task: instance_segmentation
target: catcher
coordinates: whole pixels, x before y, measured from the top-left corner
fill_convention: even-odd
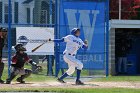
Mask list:
[[[30,76],[32,72],[33,71],[25,68],[24,67],[25,62],[26,63],[30,63],[31,65],[36,67],[36,70],[40,70],[39,71],[43,68],[40,66],[39,66],[34,62],[30,59],[29,58],[27,54],[26,52],[25,54],[26,48],[24,48],[22,44],[17,44],[15,47],[16,53],[14,57],[12,59],[11,68],[11,72],[10,77],[6,80],[6,84],[11,84],[11,81],[18,75],[19,75],[21,76],[17,78],[16,81],[21,83],[25,83],[24,79]]]

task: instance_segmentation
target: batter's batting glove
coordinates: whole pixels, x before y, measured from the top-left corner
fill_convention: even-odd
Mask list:
[[[88,45],[88,41],[86,40],[83,42],[87,45]]]
[[[50,37],[49,41],[52,41]]]

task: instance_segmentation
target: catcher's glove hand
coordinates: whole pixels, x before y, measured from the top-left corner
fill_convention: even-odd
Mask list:
[[[35,68],[35,72],[42,72],[43,70],[42,66],[36,66]]]

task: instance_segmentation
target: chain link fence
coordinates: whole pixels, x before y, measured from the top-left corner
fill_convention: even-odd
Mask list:
[[[24,27],[29,27],[28,30],[32,30],[31,27],[35,27],[45,29],[49,28],[54,29],[54,28],[55,20],[55,0],[10,0],[10,2],[7,0],[0,0],[0,27],[6,28],[7,32],[9,28],[10,33],[5,39],[5,45],[3,49],[3,59],[4,63],[9,64],[7,63],[8,59],[8,56],[13,56],[15,53],[14,47],[18,42],[19,41],[17,35],[17,28],[23,27],[24,30]],[[53,55],[45,53],[40,55],[36,54],[29,54],[30,58],[31,58],[40,65],[43,66],[43,72],[39,73],[37,74],[39,74],[44,75],[54,75],[54,71],[51,70],[54,70],[54,59]],[[36,42],[42,43],[45,38],[46,35],[44,34],[41,36],[39,36],[40,33],[38,32],[38,37],[36,36],[37,37],[33,38],[39,40]],[[33,36],[37,33],[36,31],[27,33]],[[25,37],[24,37],[19,38],[27,41]],[[33,68],[34,67],[29,67],[30,66],[26,64],[25,67]],[[25,43],[24,41],[22,42],[21,40],[21,43]],[[39,37],[40,37],[42,38],[41,41]],[[9,5],[11,6],[9,9]],[[38,73],[37,72],[33,72],[36,73],[36,74]],[[54,30],[53,31],[52,33],[54,33]],[[10,16],[7,15],[10,14]],[[10,23],[9,21],[10,18]],[[35,47],[37,46],[32,46]],[[48,50],[43,50],[46,51]],[[9,10],[10,8],[10,12]],[[44,61],[43,59],[44,57]],[[46,38],[47,40],[47,37]],[[7,66],[6,67],[7,69]]]
[[[115,19],[130,20],[139,20],[140,18],[140,1],[138,0],[110,0],[110,19]]]
[[[56,0],[9,0],[11,1],[10,4],[8,0],[0,0],[0,10],[1,8],[0,15],[0,26],[7,29],[8,31],[8,28],[10,32],[9,37],[7,33],[7,36],[10,38],[5,38],[5,45],[3,49],[3,61],[7,64],[8,59],[8,55],[10,57],[14,55],[15,53],[14,47],[18,42],[19,40],[19,37],[17,37],[17,28],[20,28],[21,33],[19,32],[21,34],[23,33],[24,35],[24,31],[21,30],[23,30],[28,27],[30,27],[27,29],[32,31],[28,33],[27,33],[34,37],[34,39],[38,39],[40,33],[39,32],[37,37],[37,35],[34,35],[38,32],[31,30],[33,29],[29,29],[33,27],[41,28],[45,29],[46,28],[55,28],[56,20]],[[40,55],[29,53],[30,58],[31,58],[45,69],[42,71],[44,72],[38,73],[39,74],[44,75],[55,75],[55,62],[56,56],[41,53],[43,54]],[[94,73],[92,69],[90,70],[86,69],[88,70],[84,70],[83,75],[84,76],[86,76],[98,74],[105,74],[105,71],[99,71],[94,70]],[[28,38],[22,37],[20,39],[24,39],[22,43],[27,43],[25,40],[28,40]],[[61,73],[59,74],[63,74],[66,69],[65,68],[63,69],[64,68],[60,69]],[[88,0],[88,1],[85,0],[87,2],[93,2],[92,0]],[[41,37],[45,37],[47,35],[43,34],[42,35]],[[60,33],[57,33],[58,37],[60,36]],[[30,69],[29,65],[26,65],[27,69],[29,67]],[[69,2],[72,1],[74,0],[69,0]],[[12,11],[7,11],[10,9]],[[37,75],[37,73],[38,72],[33,72],[36,73]],[[67,30],[66,33],[68,34]],[[28,48],[27,45],[26,48]],[[10,5],[11,7],[8,6]],[[58,10],[58,5],[57,8]],[[9,14],[10,16],[7,15]],[[46,51],[48,50],[43,50]],[[84,54],[83,57],[84,59]],[[60,1],[62,0],[58,0]],[[54,37],[56,37],[55,35]],[[12,49],[12,53],[11,51]],[[83,0],[81,1],[82,2]],[[10,62],[10,59],[9,60]]]

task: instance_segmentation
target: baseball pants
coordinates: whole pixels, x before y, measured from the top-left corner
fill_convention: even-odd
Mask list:
[[[74,72],[76,67],[78,70],[82,70],[83,66],[83,63],[77,59],[76,60],[75,56],[70,55],[66,54],[63,56],[65,62],[68,64],[68,68],[69,67],[67,71],[66,71],[68,75],[72,75]]]

